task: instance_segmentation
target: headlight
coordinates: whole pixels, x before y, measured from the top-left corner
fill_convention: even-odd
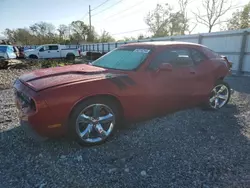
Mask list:
[[[18,101],[20,105],[19,107],[20,107],[22,111],[26,114],[31,112],[35,112],[36,110],[36,106],[34,100],[30,97],[26,96],[24,93],[17,91],[15,91],[15,94]]]

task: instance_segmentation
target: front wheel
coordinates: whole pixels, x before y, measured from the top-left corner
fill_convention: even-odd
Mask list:
[[[115,101],[103,98],[93,98],[80,103],[74,108],[69,121],[69,125],[71,136],[73,136],[80,145],[90,146],[100,144],[106,141],[111,136],[115,129],[120,118],[119,117],[120,115],[119,108]]]
[[[206,109],[209,109],[216,110],[220,109],[226,105],[230,99],[231,95],[231,90],[229,84],[221,80],[218,80],[215,85],[210,94],[209,100],[207,106],[206,104]]]

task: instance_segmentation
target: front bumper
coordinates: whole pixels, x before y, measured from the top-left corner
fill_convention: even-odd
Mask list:
[[[43,137],[38,134],[32,127],[29,123],[29,122],[24,120],[20,120],[20,124],[23,129],[27,135],[33,139],[33,140],[37,141],[41,141],[41,142],[46,140],[48,139],[47,137]]]
[[[17,91],[15,91],[15,103],[18,110],[18,116],[20,123],[21,127],[25,132],[30,137],[37,141],[44,141],[48,138],[40,136],[32,127],[33,126],[29,123],[28,119],[28,115],[23,112],[22,104],[20,103],[22,103],[20,97],[17,97],[21,95],[19,94],[18,96]]]

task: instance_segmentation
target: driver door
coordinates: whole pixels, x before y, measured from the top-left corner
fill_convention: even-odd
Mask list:
[[[48,55],[48,46],[42,46],[39,50],[38,54],[39,58],[44,59],[45,58],[49,58],[47,57]]]
[[[48,56],[50,58],[60,58],[61,56],[60,49],[59,51],[59,46],[57,45],[49,45]]]
[[[156,55],[152,61],[150,65],[150,84],[152,97],[155,101],[156,106],[156,110],[158,113],[162,113],[174,111],[189,107],[193,105],[192,95],[195,91],[194,82],[195,79],[194,74],[194,65],[192,60],[189,56],[189,50],[184,48],[167,48]],[[161,65],[166,62],[172,68],[165,70],[161,69]]]

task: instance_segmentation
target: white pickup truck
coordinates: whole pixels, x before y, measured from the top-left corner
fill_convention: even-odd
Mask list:
[[[76,57],[80,56],[81,52],[79,49],[75,48],[66,48],[66,46],[65,45],[53,44],[47,44],[39,46],[36,49],[24,50],[25,58],[36,59],[50,59],[65,58],[70,60],[74,60]]]

